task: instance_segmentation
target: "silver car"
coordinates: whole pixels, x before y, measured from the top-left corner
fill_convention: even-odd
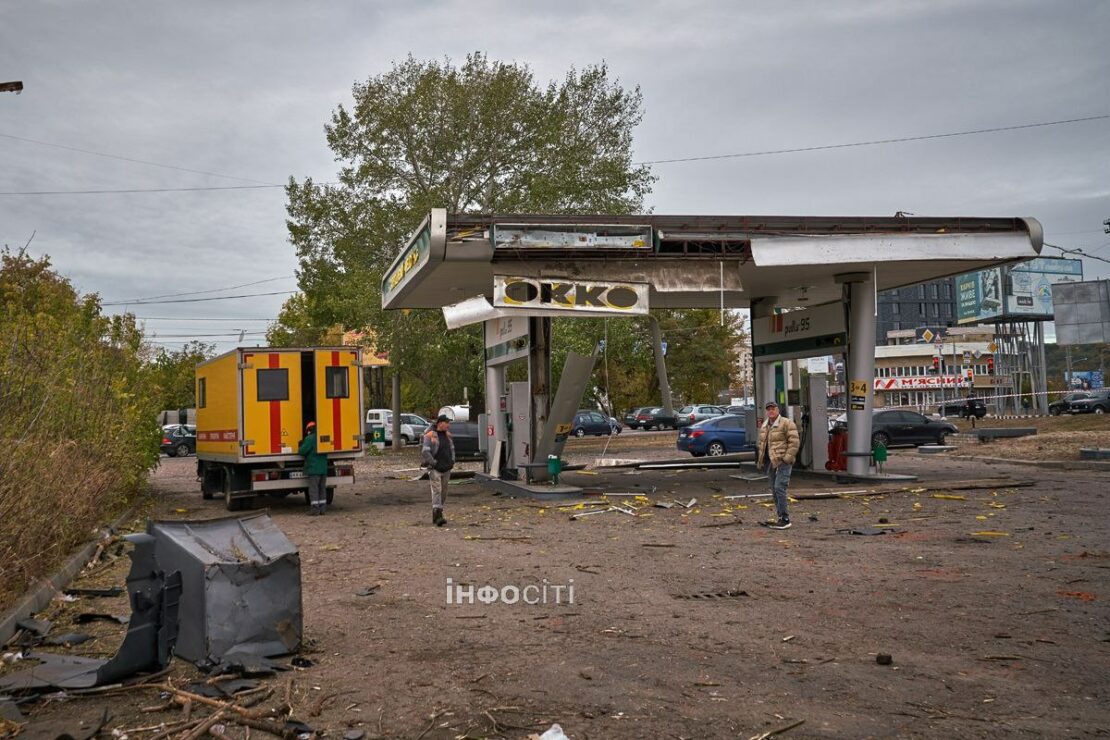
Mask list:
[[[676,424],[679,428],[719,416],[723,415],[727,412],[723,407],[710,405],[690,405],[679,409],[676,415]]]

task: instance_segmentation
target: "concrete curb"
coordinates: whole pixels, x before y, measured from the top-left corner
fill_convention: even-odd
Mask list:
[[[1028,466],[1049,469],[1110,471],[1110,461],[1092,461],[1088,460],[1080,461],[1040,461],[978,456],[970,456],[956,455],[954,459],[972,461],[977,461],[998,464],[1004,464]]]
[[[0,645],[9,641],[18,629],[16,623],[41,610],[52,600],[56,592],[65,587],[87,564],[95,552],[98,545],[108,538],[135,514],[132,507],[100,532],[97,538],[84,546],[67,561],[54,575],[41,581],[28,592],[17,605],[0,615]]]

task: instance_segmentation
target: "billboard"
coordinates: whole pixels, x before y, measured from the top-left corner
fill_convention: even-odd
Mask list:
[[[1084,282],[1054,284],[1051,288],[1053,298],[1057,345],[1089,344],[1110,342],[1110,279]]]
[[[1002,288],[1002,276],[1000,267],[960,275],[955,278],[956,292],[956,311],[958,324],[965,324],[991,320],[1002,316],[1004,307]]]
[[[1048,257],[1041,257],[1013,266],[1009,271],[1009,277],[1006,287],[1006,314],[1026,318],[1038,317],[1048,319],[1054,315],[1052,297],[1052,285],[1063,282],[1081,282],[1083,278],[1082,260]]]
[[[1104,387],[1104,377],[1102,371],[1073,371],[1070,375],[1065,371],[1065,380],[1067,389],[1075,391],[1100,389]]]

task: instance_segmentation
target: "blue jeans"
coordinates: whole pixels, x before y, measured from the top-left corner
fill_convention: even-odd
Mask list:
[[[781,519],[788,519],[787,498],[787,491],[792,470],[792,464],[781,463],[776,470],[768,461],[765,471],[768,476],[770,485],[773,495],[777,517]]]

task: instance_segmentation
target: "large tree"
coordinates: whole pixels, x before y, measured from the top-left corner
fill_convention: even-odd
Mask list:
[[[642,116],[641,91],[622,87],[602,64],[568,72],[562,80],[540,85],[527,65],[493,61],[477,52],[460,64],[407,58],[384,73],[354,85],[352,107],[339,106],[324,132],[340,166],[337,185],[291,180],[288,189],[288,229],[300,263],[298,274],[304,297],[282,314],[303,323],[288,327],[280,320],[272,334],[312,335],[308,327],[371,327],[381,350],[388,351],[394,364],[406,369],[406,401],[426,409],[461,398],[464,386],[481,395],[481,339],[477,329],[446,332],[439,312],[382,313],[379,279],[408,235],[433,206],[454,212],[629,213],[640,211],[653,179],[648,167],[632,163],[632,133]]]
[[[407,58],[384,73],[354,85],[352,106],[338,106],[324,132],[340,169],[335,184],[291,180],[287,189],[289,234],[298,256],[301,294],[289,300],[269,334],[272,342],[287,344],[325,336],[327,327],[363,328],[402,371],[405,405],[425,412],[462,399],[465,388],[475,400],[481,398],[483,344],[479,327],[447,332],[440,311],[382,312],[380,279],[407,237],[432,207],[472,213],[638,213],[654,179],[648,167],[632,162],[632,132],[642,118],[642,94],[613,80],[604,64],[569,71],[561,80],[540,84],[525,64],[496,62],[477,52],[460,64]],[[658,397],[644,322],[614,321],[609,322],[610,348],[621,348],[621,363],[609,363],[609,386],[616,405],[639,403],[644,396]],[[675,379],[675,384],[704,383],[688,392],[708,399],[711,385],[727,378],[728,345],[713,334],[707,338],[701,366]],[[555,373],[561,368],[561,346],[588,349],[605,330],[602,321],[566,320],[557,330]],[[678,337],[690,322],[717,324],[717,315],[663,313]],[[676,368],[684,354],[674,342]]]

